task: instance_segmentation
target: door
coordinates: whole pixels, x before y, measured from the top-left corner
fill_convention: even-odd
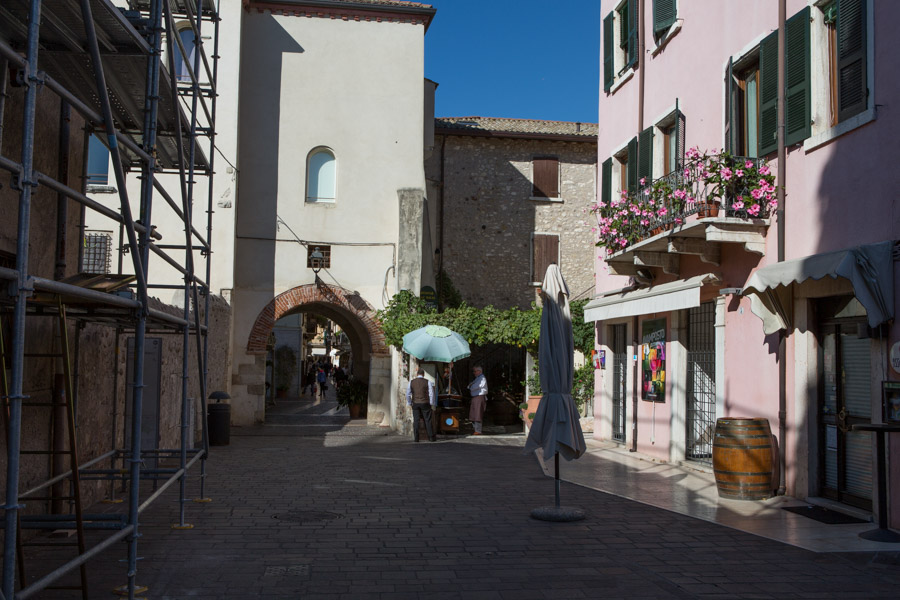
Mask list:
[[[704,302],[700,306],[689,309],[688,318],[686,397],[686,459],[712,465],[712,449],[716,419],[716,384],[715,375],[716,367],[715,344],[715,302]]]
[[[871,343],[869,339],[858,337],[859,322],[852,321],[846,322],[835,321],[822,326],[822,338],[819,351],[820,377],[819,433],[820,461],[820,495],[868,510],[872,510],[872,433],[851,431],[852,425],[859,423],[870,423],[872,416],[871,383]]]
[[[161,338],[145,338],[141,426],[141,445],[142,453],[159,449],[160,409],[161,343]],[[131,433],[131,413],[133,405],[135,341],[132,336],[127,339],[126,384],[126,406],[127,426],[125,433],[126,445],[130,447]],[[157,468],[156,454],[151,454],[144,462],[145,468]]]
[[[613,356],[612,366],[613,376],[612,411],[612,439],[624,443],[626,439],[625,427],[626,413],[626,368],[627,364],[626,349],[626,324],[610,326],[611,340],[611,349]]]

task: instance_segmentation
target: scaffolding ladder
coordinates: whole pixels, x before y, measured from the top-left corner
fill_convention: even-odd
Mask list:
[[[18,502],[21,508],[25,500],[43,502],[68,501],[74,509],[74,514],[22,515],[19,510],[16,540],[19,581],[24,585],[25,577],[24,547],[52,547],[69,546],[76,547],[79,556],[86,552],[84,519],[77,447],[76,422],[70,353],[65,305],[60,297],[57,302],[60,349],[59,354],[42,354],[41,357],[62,359],[64,382],[64,402],[59,402],[53,397],[50,402],[22,401],[22,407],[58,409],[65,407],[68,444],[66,449],[54,450],[50,439],[48,449],[20,450],[20,455],[69,456],[69,471],[56,476],[43,485],[19,496]],[[52,542],[35,540],[22,542],[22,528],[44,530],[75,530],[77,539],[73,542]],[[2,327],[0,327],[0,378],[2,378],[4,433],[9,440],[9,397],[6,373]],[[81,584],[52,586],[45,588],[56,590],[81,590],[82,600],[89,600],[86,565],[82,563],[79,568]],[[70,494],[61,496],[53,495],[52,484],[70,479]],[[31,495],[43,489],[50,489],[49,493],[43,496]]]

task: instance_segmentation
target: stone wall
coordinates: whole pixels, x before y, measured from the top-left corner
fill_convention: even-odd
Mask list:
[[[537,297],[540,289],[531,283],[532,233],[558,234],[560,239],[560,267],[574,298],[593,289],[593,259],[595,251],[587,208],[595,201],[596,147],[594,142],[567,142],[542,139],[510,139],[468,136],[441,135],[436,138],[435,151],[426,164],[426,175],[430,182],[443,180],[442,196],[437,200],[439,217],[444,225],[435,242],[442,252],[442,266],[468,304],[480,307],[491,305],[503,309],[516,306],[526,310]],[[560,201],[532,200],[532,159],[539,156],[558,156],[560,173]]]

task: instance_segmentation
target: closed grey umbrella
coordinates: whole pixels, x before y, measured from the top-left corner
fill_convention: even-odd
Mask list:
[[[574,373],[574,345],[569,302],[569,290],[557,265],[552,263],[547,269],[542,286],[543,303],[538,354],[540,379],[543,395],[525,445],[526,454],[541,447],[544,460],[555,458],[556,506],[540,508],[532,512],[532,516],[540,519],[557,521],[576,520],[584,517],[584,513],[577,509],[561,508],[559,502],[559,454],[568,460],[579,458],[587,450],[572,392]]]

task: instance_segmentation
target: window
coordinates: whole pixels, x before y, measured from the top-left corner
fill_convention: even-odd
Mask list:
[[[604,82],[604,90],[609,92],[615,83],[615,79],[637,64],[638,54],[638,0],[623,0],[616,9],[612,11],[603,20]]]
[[[550,264],[559,262],[559,236],[555,234],[534,233],[532,239],[533,253],[531,282],[535,285],[540,285],[543,281],[546,271]]]
[[[659,43],[666,35],[672,25],[676,22],[677,12],[677,5],[676,0],[653,0],[653,28],[655,40]]]
[[[190,73],[194,69],[196,49],[194,32],[192,28],[188,26],[178,30],[178,35],[183,47],[189,54],[186,61],[177,42],[173,43],[174,55],[175,74],[176,80],[180,82],[191,82],[191,77]]]
[[[654,127],[652,126],[642,131],[638,138],[638,152],[637,171],[638,187],[642,187],[649,184],[653,178],[653,149]],[[640,183],[643,179],[643,184]]]
[[[323,255],[323,261],[321,267],[327,269],[331,267],[330,259],[331,257],[331,250],[330,245],[307,245],[307,268],[313,268],[312,259],[311,257],[313,252],[317,250]]]
[[[685,118],[683,113],[677,108],[657,123],[656,128],[659,132],[660,141],[654,143],[655,149],[659,156],[653,160],[654,170],[656,177],[666,176],[674,172],[680,172],[683,167],[685,149],[684,145],[685,135]]]
[[[557,158],[544,157],[546,158],[533,158],[533,187],[532,196],[539,198],[559,198],[559,162]]]
[[[727,107],[729,118],[726,123],[726,137],[725,148],[736,155],[756,158],[759,154],[759,87],[760,83],[759,52],[755,51],[737,63],[729,66],[726,85],[729,89],[726,99],[731,101]]]
[[[308,160],[307,203],[334,203],[336,198],[336,162],[334,154],[326,148],[319,148],[310,153]]]
[[[82,258],[82,266],[81,270],[83,273],[98,274],[110,274],[111,233],[103,232],[90,233],[86,232],[84,238],[84,244]]]
[[[88,141],[87,182],[88,185],[108,185],[109,181],[108,177],[109,165],[109,152],[107,148],[96,134],[91,134]]]

